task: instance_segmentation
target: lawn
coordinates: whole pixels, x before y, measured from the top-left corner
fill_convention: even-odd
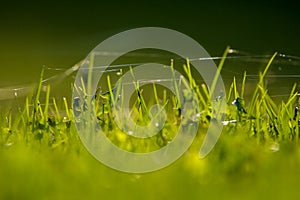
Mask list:
[[[195,140],[187,152],[170,166],[157,171],[146,173],[125,173],[109,168],[94,158],[86,149],[78,135],[75,123],[75,116],[84,114],[82,106],[77,111],[71,96],[61,99],[53,97],[51,84],[45,85],[44,78],[45,69],[41,72],[41,77],[33,96],[27,96],[23,103],[16,110],[12,111],[8,108],[2,109],[0,115],[0,199],[163,199],[250,199],[296,199],[300,197],[299,186],[300,175],[299,116],[297,108],[299,104],[298,86],[291,84],[286,97],[279,101],[273,98],[266,82],[269,72],[279,55],[270,56],[264,68],[257,74],[251,94],[246,94],[252,77],[242,73],[241,79],[233,77],[227,86],[226,96],[217,98],[213,96],[214,101],[210,101],[211,97],[206,86],[193,79],[188,60],[183,67],[186,79],[179,82],[175,79],[171,83],[182,84],[184,99],[188,99],[189,92],[194,91],[194,95],[199,99],[198,104],[201,113],[198,117],[199,127]],[[148,89],[135,84],[135,98],[131,101],[132,115],[136,123],[144,126],[149,121],[148,110],[153,103],[160,103],[164,108],[169,109],[165,126],[159,134],[148,139],[136,140],[122,131],[114,121],[117,117],[111,109],[118,97],[114,92],[115,88],[122,95],[122,90],[107,77],[108,93],[100,92],[94,98],[97,118],[100,125],[109,139],[117,146],[131,152],[152,151],[167,145],[175,137],[174,132],[185,119],[181,117],[179,100],[175,95],[166,100],[163,88],[156,87],[153,82],[149,88],[155,94],[146,98],[141,91]],[[209,124],[214,122],[212,117],[214,110],[212,102],[217,104],[223,101],[227,104],[227,108],[222,121],[224,126],[221,136],[212,151],[203,159],[199,159],[199,149],[206,135],[206,131]],[[225,69],[223,65],[227,58],[228,48],[219,62],[218,68],[222,73]],[[92,100],[88,98],[81,101],[87,101]],[[129,73],[133,68],[128,68]]]

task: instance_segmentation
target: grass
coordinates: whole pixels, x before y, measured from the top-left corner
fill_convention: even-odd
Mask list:
[[[145,174],[129,174],[116,171],[105,166],[93,158],[83,146],[78,136],[74,123],[74,115],[80,115],[83,107],[72,110],[67,98],[61,100],[50,98],[51,86],[47,85],[45,97],[41,97],[43,70],[36,94],[33,99],[27,98],[24,107],[15,114],[10,112],[1,112],[0,124],[0,199],[123,199],[197,199],[202,198],[219,199],[221,195],[223,199],[293,199],[300,196],[298,188],[300,177],[299,117],[294,105],[299,104],[299,96],[295,87],[291,88],[290,95],[287,101],[274,102],[268,93],[264,80],[270,66],[276,54],[274,54],[260,77],[251,99],[243,99],[247,79],[245,74],[240,89],[234,77],[227,93],[226,98],[221,96],[215,99],[216,105],[220,101],[226,101],[227,109],[223,119],[224,128],[219,141],[210,154],[204,159],[199,159],[198,154],[205,135],[205,131],[212,120],[211,115],[214,111],[210,101],[210,93],[205,85],[197,85],[191,74],[189,61],[184,67],[186,79],[172,80],[177,94],[167,98],[171,94],[153,82],[148,87],[140,87],[138,79],[134,84],[136,92],[131,102],[131,109],[130,114],[136,124],[146,125],[153,116],[149,115],[149,109],[153,104],[158,103],[167,110],[167,121],[161,131],[157,135],[143,139],[138,139],[124,133],[117,125],[114,119],[118,117],[123,120],[123,116],[115,116],[111,104],[115,105],[118,101],[123,105],[122,98],[124,92],[119,85],[113,86],[109,77],[107,77],[109,92],[105,94],[99,90],[94,99],[97,117],[99,123],[109,139],[121,148],[134,152],[144,152],[156,150],[168,144],[174,137],[180,123],[190,123],[181,117],[182,113],[181,100],[189,101],[191,95],[196,95],[199,100],[198,104],[201,112],[197,119],[200,123],[199,131],[194,142],[188,151],[180,159],[170,166],[159,171]],[[227,52],[218,66],[221,71]],[[146,98],[146,92],[152,92],[152,99]],[[179,88],[184,88],[183,94],[179,93]],[[32,109],[28,103],[34,102]],[[184,98],[176,98],[182,94]],[[42,98],[45,105],[40,104]]]

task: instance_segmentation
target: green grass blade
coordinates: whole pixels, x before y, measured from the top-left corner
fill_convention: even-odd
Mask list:
[[[219,64],[215,75],[211,86],[210,89],[210,94],[213,95],[217,82],[220,76],[220,74],[224,65],[227,55],[230,49],[230,48],[228,45],[224,52],[222,56],[222,58]],[[212,97],[208,99],[210,99],[214,97],[210,96]]]

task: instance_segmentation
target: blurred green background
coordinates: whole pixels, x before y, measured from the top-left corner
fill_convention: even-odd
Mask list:
[[[109,36],[131,28],[150,26],[164,27],[174,29],[188,35],[196,40],[212,55],[221,55],[227,45],[256,54],[272,53],[276,51],[294,55],[300,55],[300,36],[299,15],[296,4],[288,1],[248,1],[244,2],[236,1],[185,1],[181,0],[155,1],[151,0],[116,1],[61,1],[41,2],[35,1],[10,1],[2,2],[0,8],[0,86],[28,82],[38,78],[42,65],[53,67],[69,67],[81,60],[98,44]]]

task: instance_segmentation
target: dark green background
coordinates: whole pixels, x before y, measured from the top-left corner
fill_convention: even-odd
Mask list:
[[[66,2],[56,1],[46,2],[13,1],[1,3],[0,12],[0,65],[1,71],[0,86],[15,83],[29,82],[38,77],[42,65],[53,67],[69,67],[82,59],[99,43],[109,36],[128,29],[147,26],[156,26],[174,29],[190,36],[198,41],[212,55],[221,55],[227,44],[235,48],[257,54],[273,53],[275,51],[295,55],[300,55],[300,45],[299,9],[297,5],[287,1],[251,1],[247,2],[231,1],[182,1],[178,0],[161,2],[157,1],[138,1],[122,2],[97,0],[99,1],[70,1]]]

